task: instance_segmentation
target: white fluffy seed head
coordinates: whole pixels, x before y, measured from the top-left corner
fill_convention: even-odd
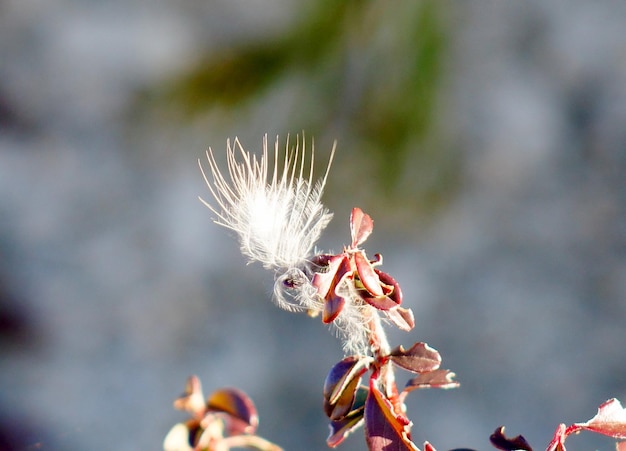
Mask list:
[[[236,232],[238,236],[242,253],[252,261],[259,261],[266,269],[283,270],[301,267],[310,255],[321,233],[332,218],[332,213],[321,204],[321,198],[334,153],[334,146],[324,177],[317,182],[313,182],[314,150],[307,155],[304,136],[297,138],[295,148],[290,149],[288,138],[284,151],[280,149],[278,137],[275,143],[273,157],[268,149],[268,143],[266,135],[263,141],[263,152],[259,158],[244,150],[237,138],[227,143],[227,158],[228,172],[227,177],[220,171],[210,148],[207,152],[209,170],[205,171],[199,160],[200,168],[215,202],[209,202],[199,198],[216,215],[215,222]]]
[[[290,311],[305,311],[316,316],[323,310],[324,302],[310,281],[314,270],[310,262],[315,244],[333,216],[320,202],[335,150],[334,146],[323,179],[313,182],[314,150],[307,154],[304,136],[297,138],[295,148],[289,149],[289,138],[283,150],[276,139],[273,152],[269,152],[267,136],[263,139],[263,151],[259,158],[245,151],[237,138],[227,142],[227,173],[221,173],[210,147],[207,152],[208,170],[199,162],[203,176],[213,197],[212,201],[200,200],[216,215],[214,222],[232,230],[238,235],[241,251],[250,261],[259,261],[265,268],[276,271],[273,299],[278,307]],[[354,291],[354,287],[347,284],[336,289],[348,300],[343,309],[333,323],[333,327],[342,341],[345,353],[363,355],[367,353],[367,312],[372,308],[363,303]]]

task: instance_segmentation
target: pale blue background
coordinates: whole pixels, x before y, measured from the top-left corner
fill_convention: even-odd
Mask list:
[[[296,133],[307,126],[307,115],[291,120],[297,111],[315,115],[315,87],[298,71],[276,83],[243,107],[218,107],[184,118],[157,103],[137,102],[141,94],[189,69],[201,55],[210,55],[230,45],[281,36],[300,13],[302,3],[287,0],[184,2],[22,0],[0,2],[0,304],[3,322],[0,341],[0,425],[20,435],[21,450],[157,450],[170,427],[185,417],[170,406],[191,373],[198,374],[207,390],[233,384],[251,394],[260,412],[260,434],[290,450],[324,450],[327,427],[321,408],[321,389],[326,372],[341,356],[339,344],[318,321],[277,310],[271,303],[272,275],[245,263],[227,232],[210,223],[210,214],[196,198],[206,193],[196,162],[210,144],[219,155],[228,137],[238,133],[249,150],[259,149],[263,133]],[[447,44],[433,116],[437,139],[419,145],[452,150],[459,173],[446,201],[430,214],[412,216],[413,175],[429,173],[407,155],[402,202],[392,204],[375,197],[377,169],[373,154],[361,147],[358,134],[347,130],[340,116],[316,135],[318,156],[324,162],[335,137],[340,141],[325,200],[336,216],[319,247],[338,250],[349,240],[348,217],[351,206],[361,206],[377,223],[366,249],[385,254],[385,269],[399,281],[417,320],[413,333],[392,335],[394,342],[408,345],[421,339],[438,349],[463,386],[456,391],[415,393],[408,399],[416,443],[430,442],[440,450],[463,446],[489,450],[488,437],[499,424],[511,434],[523,433],[537,451],[545,447],[558,423],[583,421],[594,415],[599,404],[613,395],[626,402],[626,4],[618,1],[508,2],[480,1],[441,2],[438,7]],[[383,65],[359,56],[369,41],[356,38],[356,49],[346,67],[344,95],[348,104],[362,80],[400,71],[405,54],[390,55]],[[363,23],[352,24],[354,36],[366,36],[373,26],[382,53],[407,2],[371,2]],[[612,443],[583,435],[570,440],[571,449],[613,449]],[[363,450],[360,430],[339,449]]]

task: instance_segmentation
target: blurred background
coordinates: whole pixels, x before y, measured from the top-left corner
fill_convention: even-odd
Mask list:
[[[546,446],[558,424],[586,421],[608,397],[626,398],[626,3],[608,0],[559,2],[431,1],[138,1],[0,0],[0,449],[35,450],[159,450],[168,429],[186,416],[171,407],[190,374],[198,374],[207,393],[222,386],[238,386],[254,399],[260,414],[260,434],[289,450],[324,450],[328,428],[321,407],[321,390],[327,370],[342,357],[340,343],[318,320],[277,310],[270,301],[273,277],[255,265],[246,266],[235,239],[215,224],[196,196],[209,196],[196,163],[209,145],[221,159],[229,137],[239,136],[246,149],[260,151],[263,134],[314,136],[320,174],[335,139],[339,146],[324,198],[335,217],[318,246],[336,251],[349,241],[349,210],[357,205],[372,216],[376,225],[365,249],[385,255],[385,269],[399,281],[417,322],[413,332],[391,334],[394,345],[425,341],[439,351],[462,385],[458,390],[414,392],[407,400],[416,444],[428,440],[440,450],[461,447],[491,450],[487,437],[502,424],[510,435],[522,434],[538,451]],[[614,449],[611,440],[583,434],[568,441],[570,449]],[[365,449],[361,430],[339,447],[345,451]]]

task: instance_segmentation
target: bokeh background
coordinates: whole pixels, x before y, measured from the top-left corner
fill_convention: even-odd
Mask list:
[[[536,450],[545,447],[558,423],[589,420],[603,400],[626,395],[626,3],[617,1],[342,1],[120,1],[9,0],[0,2],[0,417],[3,450],[159,450],[169,428],[186,417],[171,407],[190,373],[200,376],[206,391],[232,384],[250,393],[260,411],[260,434],[290,450],[324,450],[328,430],[321,408],[321,389],[327,370],[342,357],[340,345],[319,321],[278,310],[271,304],[272,275],[244,262],[235,240],[215,224],[196,196],[208,195],[196,163],[209,145],[222,156],[228,137],[239,136],[247,150],[260,150],[263,134],[314,136],[318,161],[325,162],[335,139],[339,145],[324,200],[336,217],[318,245],[338,251],[349,240],[348,215],[358,205],[374,218],[376,227],[365,249],[385,255],[385,268],[402,284],[406,304],[416,312],[416,327],[410,334],[393,333],[394,344],[424,341],[437,348],[462,385],[458,390],[414,392],[408,401],[417,444],[429,439],[440,451],[458,446],[489,450],[488,436],[502,424],[509,434],[523,434]],[[614,449],[611,441],[584,434],[569,441],[570,449]],[[361,431],[340,446],[345,451],[365,449]]]

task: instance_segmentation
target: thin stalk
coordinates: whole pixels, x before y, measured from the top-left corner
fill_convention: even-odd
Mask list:
[[[370,318],[368,323],[369,329],[369,339],[372,351],[377,361],[386,361],[391,349],[388,339],[377,310],[370,308]],[[382,388],[389,399],[393,399],[397,394],[397,390],[395,382],[395,375],[391,363],[388,361],[380,367],[380,377]]]

